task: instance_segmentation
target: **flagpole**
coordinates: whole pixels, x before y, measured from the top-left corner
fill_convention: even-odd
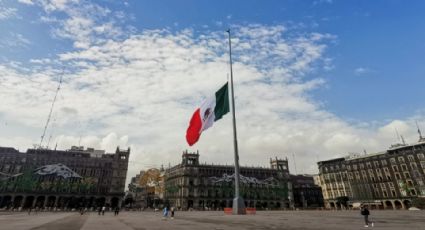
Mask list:
[[[233,127],[234,147],[235,169],[235,191],[232,210],[233,214],[245,214],[245,204],[243,199],[244,198],[240,197],[239,191],[240,193],[239,186],[240,182],[239,167],[239,157],[238,153],[237,134],[236,128],[235,107],[234,98],[233,77],[231,49],[231,38],[230,29],[227,30],[229,37],[229,51],[230,71],[231,101],[232,107]]]

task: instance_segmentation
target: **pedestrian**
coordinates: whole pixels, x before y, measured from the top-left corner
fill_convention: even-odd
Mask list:
[[[32,207],[29,207],[28,211],[28,215],[30,215],[32,210]]]
[[[102,215],[104,215],[106,208],[104,205],[102,208]]]
[[[114,214],[115,216],[119,215],[120,208],[117,206],[116,205]]]
[[[168,216],[168,207],[166,206],[164,206],[163,213],[163,219],[165,219],[165,221]]]
[[[361,215],[365,216],[364,217],[365,225],[364,227],[369,227],[369,223],[371,224],[371,227],[374,227],[374,223],[370,221],[369,221],[369,217],[370,213],[367,207],[365,206],[361,206]]]
[[[175,207],[171,207],[171,219],[175,219],[174,218]]]
[[[101,213],[102,208],[99,206],[98,209],[98,215],[102,214]]]

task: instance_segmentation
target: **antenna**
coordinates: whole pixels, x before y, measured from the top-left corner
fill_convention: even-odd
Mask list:
[[[406,144],[404,137],[401,135],[400,135],[403,145],[407,145]]]
[[[419,127],[418,123],[419,122],[415,121],[416,123],[417,129],[419,136],[420,140],[422,140],[423,139],[420,128]]]
[[[41,138],[39,146],[40,149],[42,144],[42,143],[46,133],[47,128],[49,124],[51,117],[55,102],[56,102],[57,96],[61,86],[62,82],[62,78],[64,73],[64,68],[61,73],[58,86],[53,100],[52,103],[47,120]]]
[[[399,134],[397,128],[393,128],[395,129],[396,136],[398,141],[401,141],[400,135]]]

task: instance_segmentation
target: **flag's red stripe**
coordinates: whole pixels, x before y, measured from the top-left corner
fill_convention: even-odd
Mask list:
[[[198,108],[194,113],[190,121],[190,122],[189,126],[187,130],[186,137],[187,143],[191,146],[197,142],[201,134],[202,123],[200,113],[200,108]]]

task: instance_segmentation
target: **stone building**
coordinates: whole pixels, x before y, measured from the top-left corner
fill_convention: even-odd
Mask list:
[[[0,147],[0,208],[5,208],[54,207],[61,208],[96,207],[105,205],[114,207],[120,204],[123,197],[130,150],[121,150],[117,148],[115,153],[105,154],[104,151],[95,150],[91,148],[85,150],[81,147],[74,147],[69,150],[29,149],[25,152],[21,152],[13,148]]]
[[[326,208],[339,208],[342,206],[341,197],[348,197],[348,205],[356,207],[362,204],[369,204],[372,208],[391,209],[404,209],[409,207],[413,198],[420,196],[425,196],[425,188],[424,184],[425,180],[425,141],[421,137],[419,142],[411,145],[401,144],[394,145],[386,151],[372,154],[360,155],[355,155],[318,162],[320,182],[325,202]]]
[[[315,184],[314,177],[310,175],[291,175],[290,178],[292,184],[293,192],[293,202],[295,208],[314,208],[323,207],[324,203],[323,204],[323,199],[321,187]]]
[[[140,208],[156,208],[164,204],[164,175],[165,171],[162,166],[161,169],[153,168],[141,172],[134,177],[129,185],[129,191],[134,199],[135,207]]]
[[[199,164],[199,153],[190,153],[186,151],[182,155],[182,163],[166,170],[165,175],[165,202],[169,202],[173,206],[184,209],[190,209],[190,208],[203,210],[208,209],[216,210],[232,206],[234,195],[234,165],[225,165]],[[240,194],[244,199],[246,207],[255,207],[259,209],[280,209],[290,207],[290,200],[292,200],[292,189],[289,179],[288,160],[276,159],[270,159],[271,168],[255,167],[240,167]]]

